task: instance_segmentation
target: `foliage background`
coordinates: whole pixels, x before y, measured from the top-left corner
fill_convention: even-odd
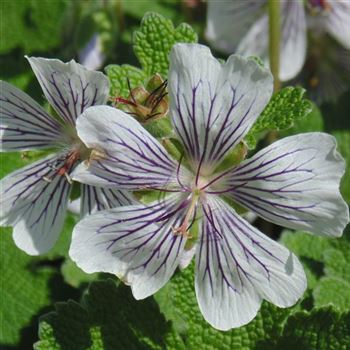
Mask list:
[[[70,214],[66,221],[64,231],[54,249],[43,257],[29,257],[13,244],[10,228],[2,228],[0,236],[0,349],[31,349],[34,343],[37,350],[52,349],[272,349],[341,349],[350,349],[350,228],[341,239],[333,240],[285,230],[262,221],[256,223],[264,232],[281,241],[300,257],[307,272],[309,288],[300,303],[289,309],[278,309],[266,302],[256,319],[247,326],[227,332],[218,332],[205,323],[198,309],[193,288],[193,266],[176,275],[171,282],[153,297],[137,302],[132,298],[129,288],[120,284],[114,276],[104,274],[88,275],[79,270],[67,256],[71,231],[77,218]],[[119,78],[126,73],[131,74],[135,85],[153,70],[166,72],[166,57],[161,57],[153,67],[141,51],[147,43],[152,46],[154,38],[133,36],[134,31],[140,29],[140,21],[147,11],[158,12],[177,26],[184,22],[190,23],[199,37],[199,42],[204,42],[205,4],[195,1],[158,0],[139,1],[0,0],[0,78],[14,84],[47,107],[38,84],[23,55],[54,57],[66,61],[75,58],[95,32],[99,33],[106,51],[106,64],[132,65],[143,69],[139,70],[125,66],[108,70],[114,91],[125,91],[125,81]],[[343,180],[342,193],[350,204],[350,180],[349,175],[350,153],[350,84],[348,91],[342,95],[336,103],[327,103],[313,109],[309,116],[295,122],[293,127],[281,132],[281,136],[308,131],[327,131],[337,138],[340,150],[347,161],[347,173]],[[158,39],[165,43],[162,47],[170,47],[175,40],[195,41],[195,35],[188,27],[174,30],[167,20],[158,18]],[[34,152],[1,154],[1,177],[37,158]]]

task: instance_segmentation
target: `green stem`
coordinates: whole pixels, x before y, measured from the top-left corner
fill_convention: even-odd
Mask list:
[[[280,56],[280,36],[281,32],[280,23],[280,0],[269,0],[268,4],[269,20],[269,52],[270,68],[274,78],[274,90],[275,92],[279,90],[281,84],[279,78]]]
[[[125,23],[123,7],[122,0],[116,0],[115,3],[116,14],[119,30],[121,34],[124,31],[125,27]]]

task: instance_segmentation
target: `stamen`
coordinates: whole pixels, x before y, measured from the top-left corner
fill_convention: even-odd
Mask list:
[[[53,170],[54,174],[50,176],[46,175],[42,177],[43,180],[49,183],[53,181],[54,176],[58,175],[61,176],[65,176],[65,177],[70,185],[74,182],[73,181],[69,174],[70,171],[74,165],[80,158],[80,151],[77,149],[73,149],[75,150],[70,151],[65,157],[59,158],[54,162],[50,162],[47,164],[49,168]],[[59,163],[63,163],[64,164],[60,166]]]
[[[89,167],[92,161],[98,161],[106,158],[106,153],[101,149],[94,148],[91,152],[89,157],[85,162],[85,164]]]
[[[53,182],[52,181],[52,178],[46,177],[48,176],[43,176],[43,178],[42,176],[43,180],[49,183]]]
[[[64,173],[65,178],[66,176],[67,181],[69,184],[73,184],[73,180],[72,179],[68,173]]]
[[[176,228],[172,227],[172,231],[174,235],[181,235],[187,238],[192,238],[188,230],[192,226],[193,222],[193,218],[196,211],[197,204],[199,196],[198,194],[193,194],[192,197],[190,205],[183,222],[180,226]]]

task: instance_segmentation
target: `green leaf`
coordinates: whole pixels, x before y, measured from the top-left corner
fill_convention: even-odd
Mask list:
[[[126,64],[122,65],[108,65],[105,69],[107,75],[111,83],[110,94],[113,97],[121,97],[128,98],[130,91],[127,82],[128,78],[130,82],[130,87],[133,88],[143,85],[147,77],[146,73],[140,69],[136,67]]]
[[[297,349],[314,350],[347,350],[350,346],[350,312],[342,313],[331,307],[326,307],[319,309],[315,309],[310,312],[301,311],[296,313],[289,318],[284,328],[283,334],[278,343],[275,349],[293,350]]]
[[[93,282],[79,305],[73,301],[56,304],[56,311],[43,316],[40,321],[39,330],[39,341],[33,346],[37,350],[54,350],[63,349],[68,350],[107,349],[128,349],[132,350],[147,349],[184,349],[182,342],[174,331],[170,322],[166,322],[157,305],[152,298],[140,301],[134,300],[128,287],[121,285],[117,286],[113,280]]]
[[[314,305],[317,307],[329,304],[332,304],[336,306],[341,310],[345,311],[350,309],[350,283],[342,279],[331,277],[322,277],[316,287],[313,289]]]
[[[341,239],[334,241],[331,247],[325,250],[323,254],[323,260],[325,265],[324,269],[325,277],[322,277],[312,293],[315,301],[315,305],[319,306],[328,304],[332,304],[336,306],[341,310],[345,311],[350,309],[350,242],[346,235]]]
[[[160,291],[156,295],[156,299],[167,319],[172,320],[177,331],[181,333],[187,349],[193,350],[198,349],[206,350],[213,349],[236,349],[245,350],[269,348],[273,345],[282,331],[283,323],[293,309],[280,309],[266,302],[264,302],[260,311],[254,320],[247,325],[227,332],[223,332],[213,329],[203,318],[198,307],[194,289],[194,283],[193,279],[194,273],[193,264],[191,266],[175,275],[169,283]]]
[[[247,142],[250,147],[254,147],[254,139],[258,137],[260,133],[272,130],[283,130],[292,127],[294,123],[308,115],[312,109],[312,103],[308,100],[304,98],[305,90],[299,87],[286,87],[274,95],[246,137]]]
[[[283,244],[294,253],[300,257],[304,257],[318,261],[323,261],[323,254],[326,249],[331,247],[333,239],[331,238],[322,237],[300,231],[296,232],[287,230],[284,230],[280,239]]]
[[[345,280],[350,283],[350,242],[345,235],[342,239],[339,239],[334,242],[333,243],[334,248],[330,248],[326,250],[323,255],[323,260],[325,264],[325,274],[329,276],[341,278]]]
[[[312,111],[308,114],[306,118],[302,118],[295,121],[294,125],[288,129],[284,130],[280,132],[280,136],[283,137],[292,135],[296,135],[300,133],[312,132],[323,131],[324,129],[324,124],[321,112],[316,105],[312,103]]]
[[[146,13],[142,20],[140,30],[134,33],[134,51],[140,62],[143,69],[148,76],[158,73],[162,75],[165,79],[167,76],[169,65],[169,60],[168,56],[173,45],[180,42],[189,43],[197,42],[198,38],[196,32],[188,24],[182,23],[178,27],[174,28],[172,21],[158,14],[150,12],[151,13]]]
[[[342,238],[332,238],[320,237],[301,232],[294,232],[285,230],[282,235],[281,242],[285,245],[298,256],[303,264],[307,274],[308,280],[308,287],[313,289],[312,294],[315,306],[320,306],[329,304],[333,304],[342,310],[350,309],[350,246],[349,231],[346,231]]]
[[[43,258],[29,256],[17,248],[13,241],[10,229],[0,228],[0,248],[1,252],[0,261],[0,318],[1,322],[0,333],[0,344],[15,345],[21,340],[27,345],[23,348],[27,348],[29,340],[34,339],[36,331],[36,317],[43,309],[56,300],[58,289],[60,298],[69,290],[64,284],[58,273],[58,269],[52,264],[46,264]]]
[[[62,232],[58,241],[55,246],[48,254],[38,257],[31,257],[17,248],[12,238],[11,228],[0,228],[0,235],[0,318],[0,344],[14,345],[24,341],[24,348],[28,347],[28,342],[35,339],[36,333],[36,318],[39,313],[59,297],[70,291],[69,287],[65,285],[59,273],[59,258],[67,254],[70,242],[71,231],[75,223],[75,217],[68,215]],[[1,178],[15,170],[28,165],[36,159],[40,152],[0,153],[0,174]]]
[[[336,137],[338,146],[338,151],[341,153],[345,160],[346,164],[346,170],[341,183],[341,192],[348,204],[350,204],[350,131],[348,130],[345,130],[341,131],[335,131],[331,133]]]
[[[28,54],[34,51],[46,51],[58,46],[61,39],[60,37],[63,24],[65,10],[67,6],[68,2],[64,0],[42,0],[40,1],[32,0],[26,1],[1,1],[0,8],[1,13],[6,14],[2,16],[1,23],[2,31],[1,29],[0,53],[6,53],[13,49],[21,47]]]

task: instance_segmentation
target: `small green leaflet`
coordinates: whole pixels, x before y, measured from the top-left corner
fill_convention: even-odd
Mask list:
[[[299,87],[286,87],[274,95],[247,135],[245,140],[250,148],[254,148],[257,139],[261,133],[273,130],[282,130],[287,129],[293,126],[295,122],[307,116],[312,111],[312,103],[308,100],[304,98],[305,90]]]

